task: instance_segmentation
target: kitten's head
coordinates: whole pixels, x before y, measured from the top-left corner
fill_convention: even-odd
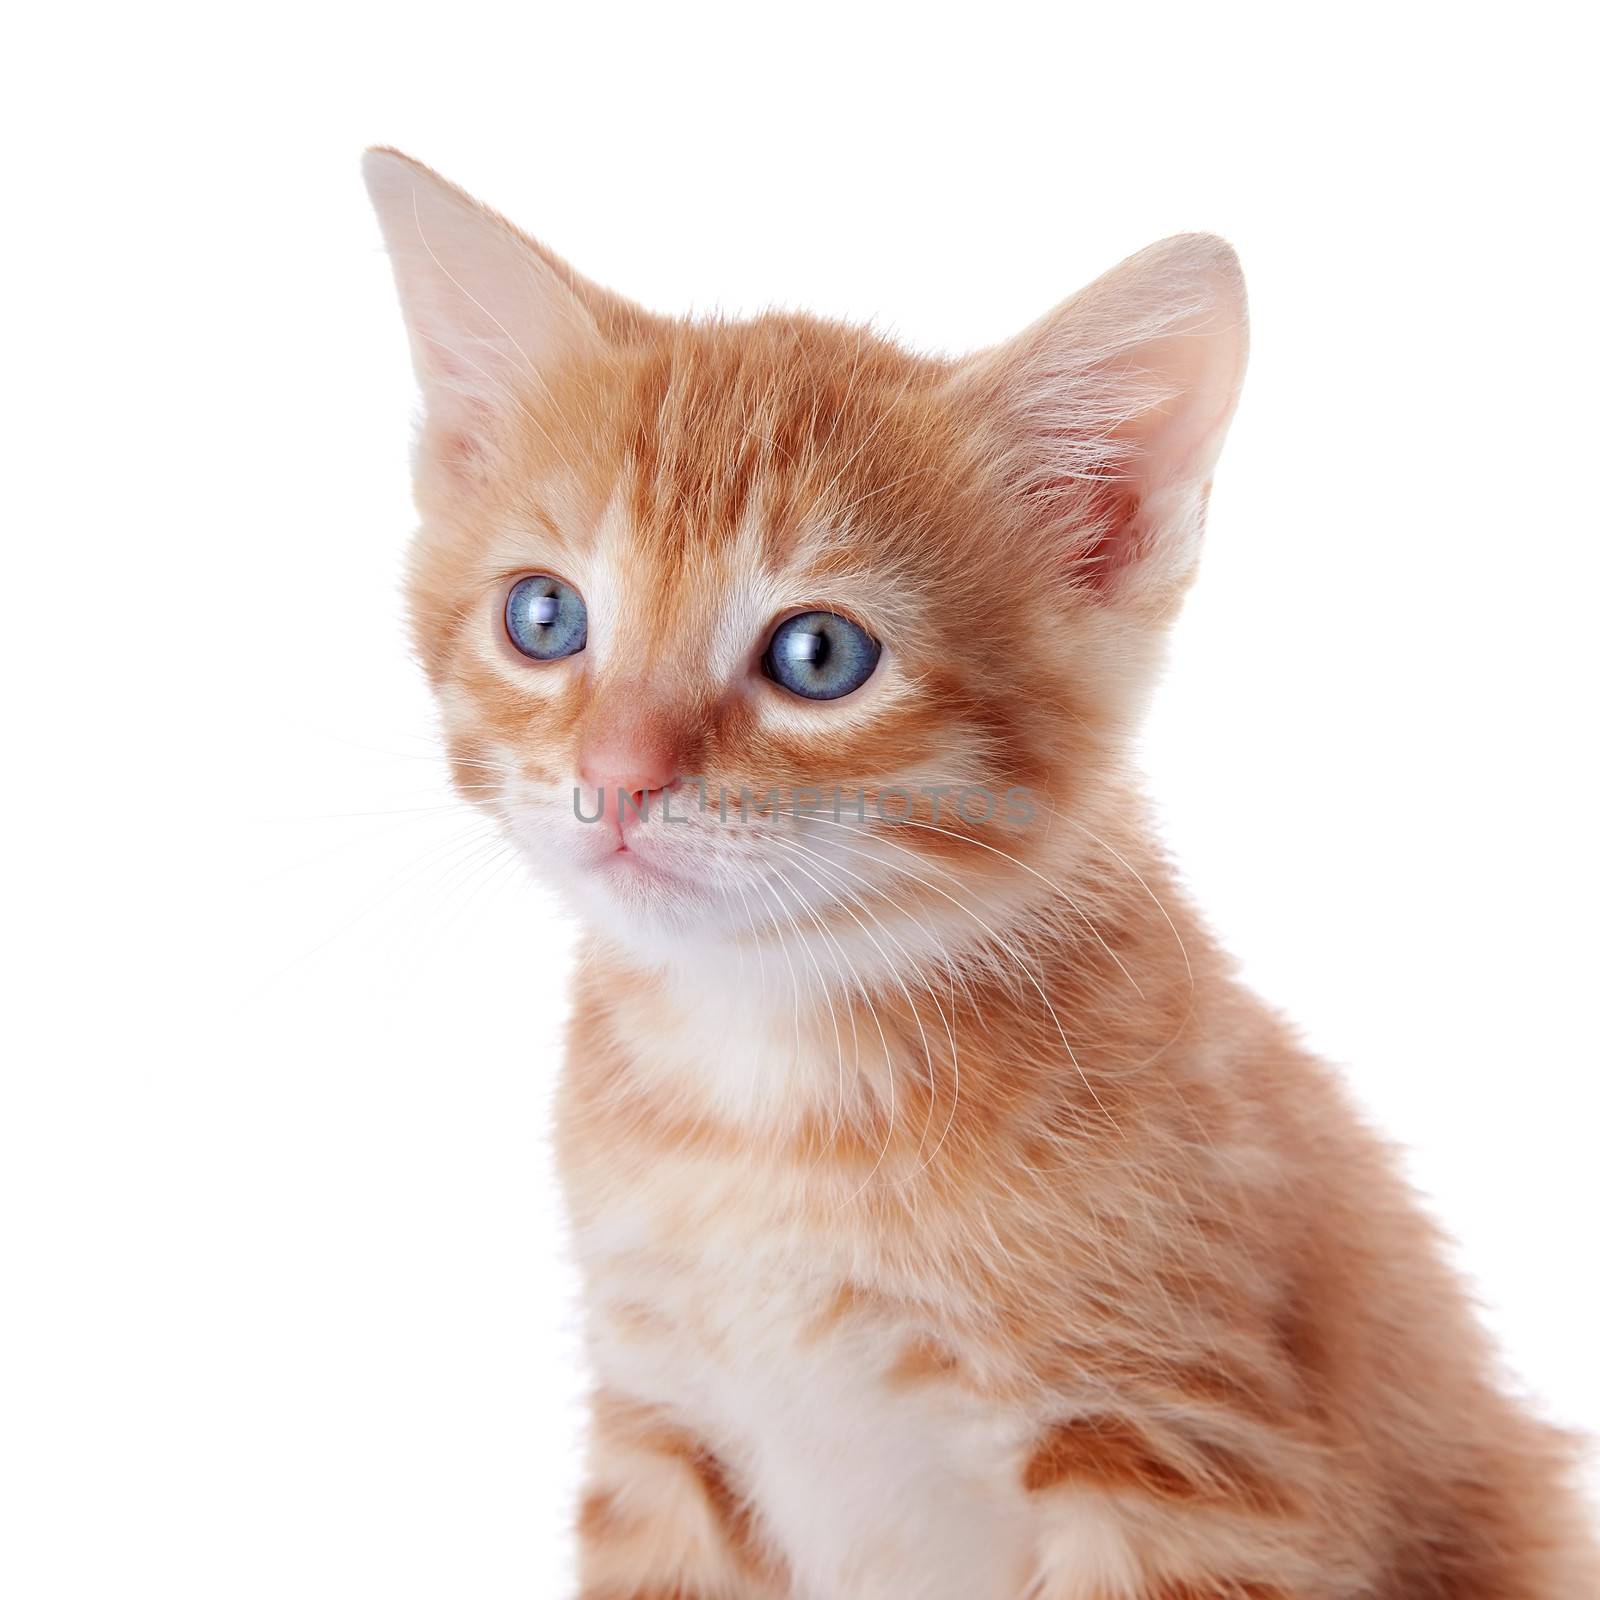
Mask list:
[[[1136,255],[1005,345],[956,361],[915,356],[865,331],[789,314],[739,323],[658,318],[596,286],[437,176],[396,153],[372,152],[366,170],[398,282],[425,405],[414,465],[421,516],[409,587],[416,644],[437,692],[456,779],[605,935],[660,960],[693,943],[815,932],[810,959],[876,966],[997,938],[1041,905],[1122,791],[1123,751],[1155,664],[1164,627],[1192,573],[1209,479],[1242,377],[1246,339],[1242,283],[1232,251],[1212,236],[1179,236]]]

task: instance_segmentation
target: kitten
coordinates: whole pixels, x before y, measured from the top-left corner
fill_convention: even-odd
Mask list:
[[[409,577],[415,642],[437,693],[456,779],[577,907],[586,923],[558,1137],[598,1386],[580,1534],[582,1600],[1570,1600],[1599,1592],[1562,1441],[1511,1403],[1430,1225],[1334,1079],[1235,978],[1154,844],[1127,755],[1167,628],[1194,569],[1209,481],[1245,369],[1245,294],[1232,250],[1211,236],[1176,237],[1136,255],[1005,345],[956,362],[915,357],[868,333],[797,315],[687,322],[655,316],[597,286],[421,166],[384,150],[366,161],[426,401],[415,461],[421,525]]]

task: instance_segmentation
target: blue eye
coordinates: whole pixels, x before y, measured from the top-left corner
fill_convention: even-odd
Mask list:
[[[576,590],[558,578],[542,574],[520,579],[509,592],[505,609],[505,628],[510,641],[519,652],[533,660],[550,661],[570,656],[585,648],[587,632],[586,604]]]
[[[872,675],[881,653],[881,646],[858,625],[841,616],[825,611],[812,611],[787,619],[774,633],[763,660],[764,671],[774,682],[807,699],[824,700],[839,698],[861,686]]]

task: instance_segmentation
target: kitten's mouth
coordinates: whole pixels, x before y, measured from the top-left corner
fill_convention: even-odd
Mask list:
[[[595,868],[612,880],[624,883],[655,886],[665,889],[690,890],[698,887],[692,881],[669,870],[623,841],[598,860]]]

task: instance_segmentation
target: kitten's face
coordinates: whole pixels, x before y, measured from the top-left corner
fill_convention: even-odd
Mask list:
[[[1093,612],[1024,574],[983,481],[962,459],[961,418],[944,388],[948,373],[851,332],[788,321],[682,330],[570,371],[530,414],[463,510],[421,535],[412,588],[419,648],[438,685],[460,784],[497,814],[533,862],[611,931],[645,942],[684,928],[733,935],[864,892],[870,886],[920,904],[911,875],[989,877],[985,852],[948,835],[986,837],[1013,854],[1030,851],[1016,788],[1061,801],[1092,767],[1115,732]],[[583,648],[555,659],[529,658],[508,631],[507,600],[529,574],[558,578],[557,606],[587,611]],[[818,613],[844,620],[811,624],[829,658],[811,680],[779,681],[769,647],[788,620]],[[616,802],[617,789],[642,795],[643,818]],[[530,639],[523,593],[510,622]],[[781,810],[809,815],[765,817],[775,790]]]
[[[1006,348],[961,364],[916,359],[867,334],[793,317],[691,325],[653,318],[589,285],[421,168],[382,154],[368,168],[406,306],[429,409],[418,452],[419,536],[410,584],[417,646],[436,687],[457,780],[600,930],[646,957],[671,960],[693,942],[749,940],[776,929],[804,934],[814,969],[892,965],[995,936],[1070,859],[1074,833],[1113,777],[1166,614],[1189,571],[1205,483],[1243,362],[1236,280],[1221,245],[1192,243],[1137,273],[1121,303],[1102,283]],[[1210,287],[1234,293],[1220,314]]]

